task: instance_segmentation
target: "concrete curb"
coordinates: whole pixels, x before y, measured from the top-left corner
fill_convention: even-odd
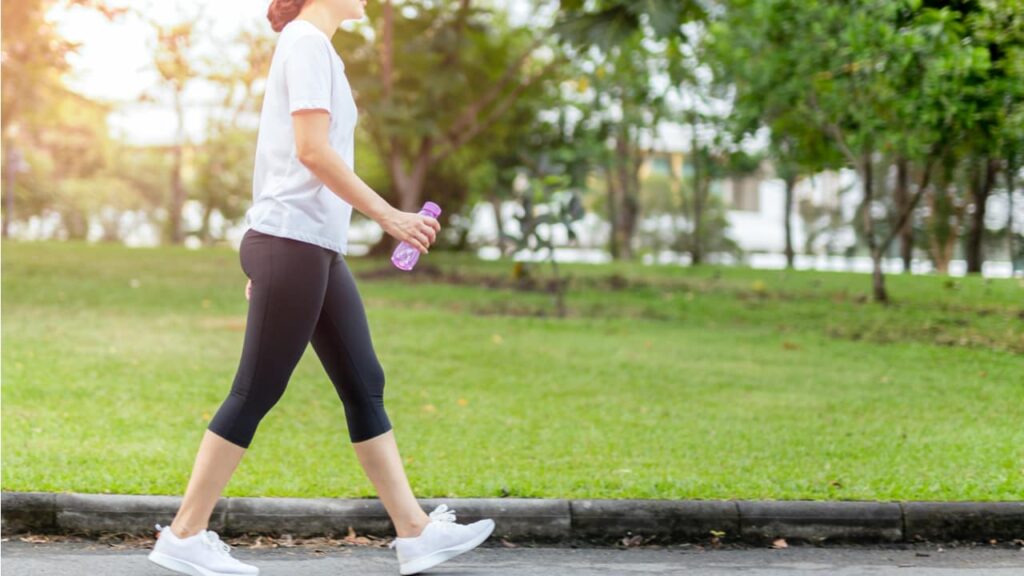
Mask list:
[[[928,541],[979,541],[1024,539],[1024,501],[980,502],[766,501],[720,500],[585,500],[498,498],[430,498],[418,500],[427,512],[443,502],[456,511],[459,523],[468,523],[483,518],[493,518],[497,524],[493,537],[516,541],[550,542],[580,540],[607,543],[636,535],[650,542],[690,542],[708,540],[716,531],[722,541],[763,544],[778,538],[816,544],[838,542],[881,543]],[[4,492],[0,504],[3,534],[30,532],[96,535],[103,533],[152,534],[154,522],[170,523],[182,499],[174,496],[15,492]],[[358,534],[394,537],[392,525],[379,499],[291,498],[231,498],[222,498],[214,509],[209,528],[225,535],[252,534],[289,534],[299,537],[347,534],[349,526]]]

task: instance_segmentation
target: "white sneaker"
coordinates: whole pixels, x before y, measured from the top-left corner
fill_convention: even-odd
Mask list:
[[[157,524],[155,526],[159,533],[156,543],[148,556],[149,560],[161,566],[177,572],[194,576],[234,576],[241,575],[254,576],[259,574],[258,567],[243,563],[229,555],[231,547],[220,539],[217,533],[209,530],[204,530],[194,535],[181,539],[171,531],[170,527]]]
[[[449,510],[447,504],[442,504],[429,513],[431,520],[417,537],[397,537],[389,544],[389,548],[395,548],[399,562],[401,575],[415,574],[432,567],[478,546],[491,534],[495,525],[493,520],[485,519],[466,525],[455,523],[455,510]]]

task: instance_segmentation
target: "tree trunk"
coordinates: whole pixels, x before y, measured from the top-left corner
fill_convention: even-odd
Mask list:
[[[881,261],[882,255],[880,251],[876,251],[872,256],[873,261],[872,284],[874,300],[879,303],[885,304],[889,303],[887,292],[885,285],[885,280],[881,265]]]
[[[792,215],[794,198],[794,189],[796,180],[795,175],[787,171],[784,178],[785,184],[784,226],[785,238],[785,249],[786,265],[788,269],[793,269],[795,256],[793,247],[791,219]]]
[[[619,241],[619,232],[618,199],[620,195],[618,191],[620,184],[617,178],[613,163],[609,162],[606,166],[607,200],[608,220],[611,228],[609,236],[609,251],[612,258],[617,260],[621,257]]]
[[[968,273],[981,273],[983,261],[983,248],[985,225],[984,221],[987,201],[993,187],[997,168],[995,160],[990,158],[985,160],[984,175],[979,174],[981,168],[976,165],[972,169],[972,176],[969,184],[974,207],[971,217],[971,226],[968,234],[966,256]]]
[[[634,165],[629,147],[629,142],[626,129],[622,128],[616,139],[616,152],[619,161],[615,163],[619,183],[617,213],[618,219],[617,232],[619,236],[617,243],[620,254],[620,258],[628,260],[633,258],[632,241],[634,232],[637,208],[634,180]]]
[[[395,249],[399,243],[397,240],[385,233],[378,241],[369,248],[366,256],[370,258],[382,258],[390,255]]]
[[[100,241],[106,243],[114,243],[120,241],[119,228],[120,218],[123,213],[115,209],[111,209],[108,216],[104,216],[105,212],[102,208],[98,214],[98,222],[101,227],[101,234]]]
[[[889,300],[885,286],[884,275],[882,269],[881,261],[883,254],[877,245],[872,214],[872,206],[874,198],[874,188],[871,152],[865,152],[862,159],[862,173],[864,190],[863,209],[863,220],[864,232],[873,264],[872,280],[873,298],[875,302],[887,304]]]
[[[412,162],[410,169],[406,169],[403,162],[402,152],[397,142],[393,141],[388,152],[388,168],[392,183],[398,196],[400,209],[407,212],[418,212],[421,208],[422,192],[428,171],[431,166],[432,138],[425,137],[420,142],[419,150]]]
[[[404,165],[402,155],[396,139],[391,139],[388,153],[387,162],[390,178],[398,199],[399,209],[406,212],[418,212],[422,207],[422,194],[427,174],[431,164],[430,156],[432,148],[432,141],[430,137],[425,137],[420,143],[420,149],[413,162],[411,170],[407,170]],[[370,249],[370,255],[375,256],[391,252],[398,246],[399,241],[385,233],[381,240]]]
[[[3,191],[4,203],[4,207],[2,223],[2,238],[10,238],[10,225],[13,213],[16,172],[18,162],[15,161],[16,155],[12,140],[6,140],[3,149],[4,149],[6,158],[5,169],[5,185]]]
[[[936,271],[941,274],[947,274],[953,251],[957,239],[956,228],[952,223],[957,216],[957,212],[948,193],[948,186],[944,183],[935,187],[929,196],[930,219],[929,232],[931,255]]]
[[[181,90],[176,90],[175,95],[175,109],[177,117],[177,129],[176,140],[173,151],[173,162],[171,178],[171,194],[168,225],[169,238],[172,244],[179,245],[183,242],[184,238],[182,227],[182,212],[185,199],[185,193],[182,181],[182,165],[184,134],[184,113]]]
[[[1016,254],[1014,224],[1014,210],[1015,176],[1018,168],[1015,160],[1015,156],[1012,152],[1007,159],[1005,178],[1007,186],[1008,196],[1008,210],[1006,230],[1007,230],[1007,245],[1010,263],[1011,263],[1011,273],[1016,271]]]
[[[692,264],[697,265],[703,263],[702,229],[702,219],[704,206],[703,187],[701,182],[700,171],[699,149],[697,148],[696,129],[694,128],[692,151],[693,173],[693,189],[694,193],[693,210],[693,229],[691,255]]]
[[[909,202],[908,177],[908,162],[906,158],[901,157],[896,160],[896,186],[894,191],[897,213],[901,213],[906,210]],[[898,232],[900,240],[900,250],[904,273],[911,273],[913,244],[913,227],[912,220],[908,219],[906,223]]]
[[[201,241],[204,246],[212,246],[214,243],[210,227],[210,221],[213,209],[212,205],[212,201],[207,201],[204,206],[200,225],[199,236]]]

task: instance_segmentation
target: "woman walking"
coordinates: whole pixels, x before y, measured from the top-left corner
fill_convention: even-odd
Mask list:
[[[397,534],[390,546],[396,550],[400,574],[415,574],[480,545],[494,530],[494,520],[484,519],[468,525],[455,523],[454,511],[443,504],[427,515],[418,503],[407,480],[383,401],[384,374],[373,348],[363,303],[346,262],[348,227],[353,207],[379,223],[386,233],[426,253],[441,227],[436,219],[394,209],[354,173],[354,135],[357,113],[342,61],[329,40],[343,20],[364,18],[365,0],[273,0],[267,14],[274,30],[280,32],[270,67],[258,132],[253,184],[253,203],[246,215],[247,230],[240,245],[240,264],[247,277],[248,315],[241,358],[232,387],[204,433],[181,506],[170,526],[155,525],[160,534],[148,558],[176,572],[197,576],[256,575],[259,570],[232,557],[229,546],[207,527],[214,507],[250,443],[262,418],[277,403],[306,347],[310,342],[343,403],[349,436],[359,460],[394,525]]]

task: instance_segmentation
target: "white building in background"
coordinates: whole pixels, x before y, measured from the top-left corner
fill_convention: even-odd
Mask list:
[[[785,183],[775,175],[773,166],[765,160],[754,174],[721,179],[712,183],[710,193],[722,200],[727,208],[729,227],[728,235],[744,252],[754,254],[783,254],[785,247],[784,217]],[[818,208],[840,211],[844,221],[849,221],[857,208],[856,175],[851,169],[835,172],[824,172],[800,180],[795,187],[791,226],[793,247],[798,254],[804,251],[808,234],[805,224],[798,211],[801,202],[807,202]],[[687,182],[692,176],[692,167],[688,160],[691,138],[688,128],[677,124],[664,124],[659,127],[656,137],[647,141],[648,157],[641,171],[641,179],[655,174],[670,177]],[[854,230],[848,225],[811,247],[816,254],[839,253],[856,242]],[[852,190],[849,194],[843,194],[843,190]]]

